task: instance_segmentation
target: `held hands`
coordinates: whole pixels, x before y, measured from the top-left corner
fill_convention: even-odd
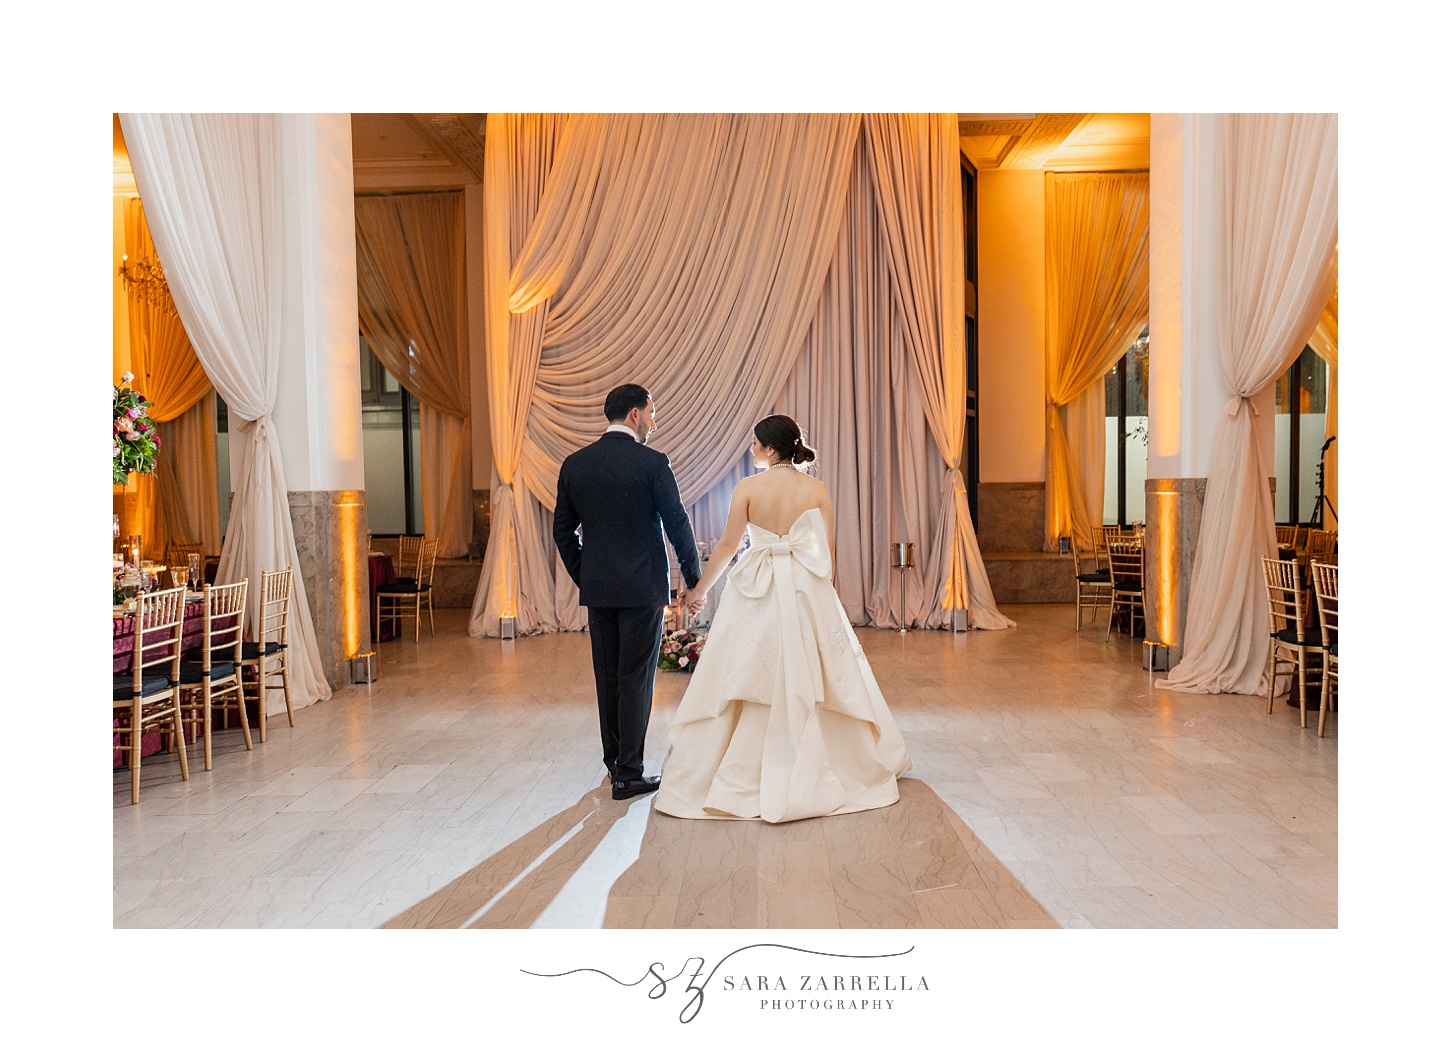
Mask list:
[[[696,588],[687,588],[681,596],[680,602],[688,614],[692,617],[699,613],[706,600],[705,592]]]

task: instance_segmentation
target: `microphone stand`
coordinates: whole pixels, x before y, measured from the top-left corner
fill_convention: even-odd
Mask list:
[[[1313,511],[1308,523],[1312,527],[1324,528],[1324,516],[1322,512],[1322,507],[1329,510],[1338,527],[1338,515],[1330,499],[1324,493],[1324,478],[1325,454],[1332,442],[1337,440],[1336,436],[1330,436],[1322,446],[1319,464],[1317,468],[1317,478],[1318,494]]]

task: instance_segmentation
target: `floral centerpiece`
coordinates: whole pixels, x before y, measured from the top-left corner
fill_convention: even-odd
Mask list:
[[[664,670],[693,672],[705,643],[707,635],[703,632],[694,633],[684,630],[680,630],[664,634],[658,661],[658,668]]]
[[[160,441],[153,423],[147,417],[151,402],[128,385],[135,378],[131,372],[122,373],[122,385],[113,387],[113,484],[125,484],[130,473],[150,474],[155,468]]]

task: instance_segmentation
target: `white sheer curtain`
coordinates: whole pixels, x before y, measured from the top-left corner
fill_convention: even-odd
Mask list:
[[[1182,660],[1158,686],[1201,693],[1264,693],[1269,644],[1268,621],[1261,556],[1275,556],[1274,511],[1265,464],[1258,447],[1261,424],[1273,424],[1273,416],[1259,416],[1252,399],[1276,380],[1308,341],[1335,285],[1338,193],[1337,118],[1332,114],[1235,114],[1224,117],[1225,141],[1222,169],[1225,187],[1222,263],[1223,300],[1221,362],[1232,395],[1211,457],[1201,529],[1191,576]]]
[[[1148,319],[1148,174],[1064,174],[1049,172],[1045,177],[1047,385],[1045,550],[1057,550],[1059,536],[1071,536],[1079,547],[1092,547],[1092,528],[1101,522],[1104,478],[1104,376],[1129,347]]]
[[[463,206],[460,192],[355,198],[360,323],[364,336],[386,369],[422,404],[420,424],[425,535],[439,540],[438,555],[447,558],[467,557],[472,531],[468,354],[464,347]]]
[[[218,575],[219,583],[249,578],[253,606],[263,571],[291,567],[294,577],[289,618],[289,670],[294,706],[304,706],[331,695],[319,652],[294,539],[278,437],[272,420],[282,348],[282,312],[279,279],[284,253],[280,190],[279,116],[267,114],[122,114],[120,118],[142,200],[176,306],[208,378],[225,400],[243,438],[239,469]],[[283,710],[280,689],[268,698],[268,715]]]
[[[1324,493],[1335,511],[1339,512],[1338,479],[1338,289],[1337,285],[1309,340],[1309,346],[1327,362],[1328,377],[1325,437],[1337,439],[1324,456]],[[1323,514],[1323,528],[1338,529],[1338,518],[1327,510]]]

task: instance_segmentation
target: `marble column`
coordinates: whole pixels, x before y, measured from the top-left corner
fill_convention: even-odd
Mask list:
[[[1147,639],[1168,645],[1170,667],[1183,658],[1182,644],[1192,570],[1212,454],[1230,396],[1221,365],[1220,322],[1223,304],[1223,234],[1220,115],[1168,113],[1150,117],[1150,294],[1149,437],[1146,486],[1145,607]],[[1273,415],[1273,386],[1255,405]],[[1261,446],[1273,465],[1273,425],[1265,424],[1270,440]]]
[[[284,470],[301,569],[326,674],[335,690],[351,683],[350,657],[370,649],[357,299],[350,116],[345,114],[288,114],[283,123],[284,220],[288,240],[284,279],[284,341],[274,419],[282,443]]]

